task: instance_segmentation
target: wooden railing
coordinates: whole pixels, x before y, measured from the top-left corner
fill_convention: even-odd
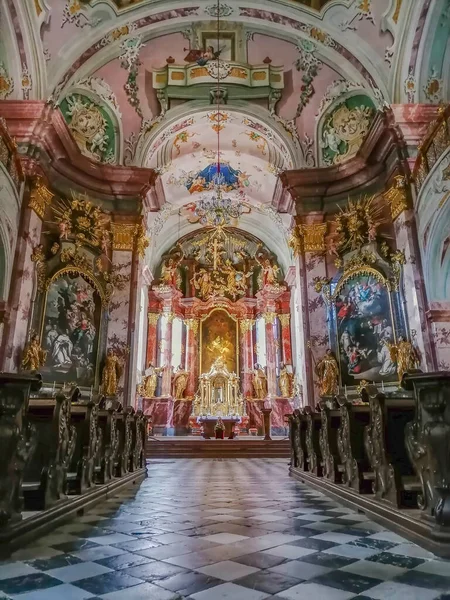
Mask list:
[[[450,145],[450,105],[440,108],[437,119],[431,123],[427,134],[418,149],[418,154],[414,168],[413,177],[416,187],[417,192],[419,192],[427,176],[441,156]]]

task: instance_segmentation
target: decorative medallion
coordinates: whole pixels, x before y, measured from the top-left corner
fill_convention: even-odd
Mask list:
[[[28,206],[42,219],[44,219],[44,215],[47,207],[51,205],[52,199],[54,195],[46,186],[43,182],[42,178],[38,176],[35,180],[32,188],[30,194],[30,200]]]
[[[205,11],[210,17],[216,18],[229,17],[233,12],[233,8],[227,4],[219,3],[205,7]]]

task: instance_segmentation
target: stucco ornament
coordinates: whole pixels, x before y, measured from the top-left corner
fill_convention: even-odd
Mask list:
[[[364,105],[356,106],[350,109],[344,102],[333,113],[326,122],[323,131],[320,146],[323,150],[328,150],[328,152],[323,154],[324,163],[329,165],[338,164],[356,155],[369,129],[374,112],[373,108]]]
[[[0,62],[0,100],[7,98],[14,90],[14,81],[12,77],[10,77],[3,62]]]
[[[95,160],[102,160],[103,154],[107,149],[109,138],[106,132],[107,123],[103,115],[97,106],[83,102],[79,97],[73,96],[67,98],[68,109],[67,114],[72,118],[68,125],[70,130],[82,153],[86,156]]]

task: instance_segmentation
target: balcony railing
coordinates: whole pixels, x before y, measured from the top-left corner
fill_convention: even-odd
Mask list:
[[[426,178],[433,167],[450,145],[450,105],[440,108],[437,119],[431,123],[428,132],[418,150],[418,154],[414,168],[413,176],[417,192],[419,192]]]

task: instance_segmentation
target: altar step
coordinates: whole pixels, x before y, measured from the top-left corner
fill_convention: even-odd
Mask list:
[[[164,458],[277,458],[284,458],[289,459],[290,455],[289,441],[285,439],[277,439],[270,441],[265,441],[261,439],[238,438],[233,440],[205,440],[201,438],[181,439],[166,437],[156,440],[152,439],[148,441],[146,448],[146,455],[147,459]]]

